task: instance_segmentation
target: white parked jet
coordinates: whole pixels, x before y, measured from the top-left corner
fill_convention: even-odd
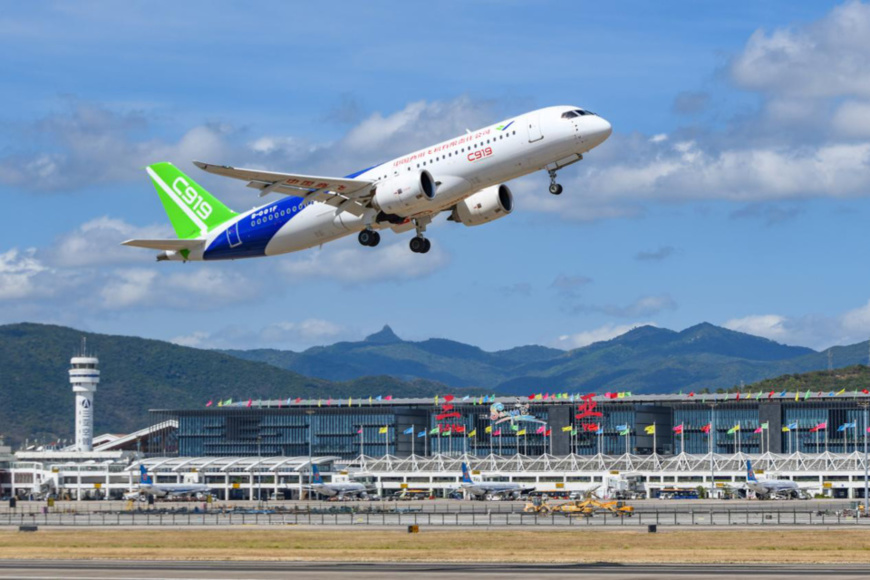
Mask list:
[[[366,498],[368,489],[365,485],[355,482],[351,482],[325,483],[316,465],[312,465],[313,481],[309,488],[316,493],[329,497],[337,496],[338,499],[342,499],[346,496],[358,496],[362,498]]]
[[[152,476],[148,474],[147,469],[144,465],[140,465],[140,479],[136,493],[145,496],[152,495],[156,498],[207,495],[211,493],[211,489],[208,485],[186,483],[164,484],[154,483]]]
[[[201,170],[244,181],[262,197],[276,192],[284,197],[238,215],[170,163],[157,163],[146,168],[179,239],[130,239],[123,244],[163,251],[157,260],[223,260],[274,255],[303,250],[355,233],[363,246],[377,246],[380,240],[379,230],[391,229],[397,233],[416,230],[409,247],[415,253],[427,253],[431,242],[423,236],[429,223],[441,212],[449,213],[448,219],[467,226],[483,225],[513,212],[513,195],[506,182],[543,169],[549,172],[551,193],[559,195],[563,187],[556,182],[557,171],[582,159],[584,154],[605,141],[612,132],[610,123],[593,113],[575,106],[559,106],[536,110],[402,156],[341,178],[282,173],[194,162]]]
[[[462,478],[461,487],[473,496],[479,498],[491,499],[495,497],[518,499],[522,493],[527,493],[535,490],[535,487],[524,487],[517,483],[505,482],[487,482],[483,481],[475,482],[472,478],[467,465],[463,462],[461,466],[462,470]]]
[[[747,467],[746,486],[755,493],[759,499],[766,499],[776,497],[796,498],[800,497],[801,489],[796,482],[789,480],[766,479],[762,480],[757,479],[751,466],[751,461],[747,460]]]

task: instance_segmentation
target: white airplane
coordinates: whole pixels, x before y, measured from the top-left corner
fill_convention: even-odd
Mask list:
[[[313,482],[309,487],[310,491],[329,497],[337,496],[338,499],[343,499],[348,495],[354,496],[355,495],[365,499],[367,495],[368,488],[364,484],[353,482],[331,483],[325,483],[316,465],[312,465]]]
[[[491,499],[495,497],[509,497],[512,499],[518,499],[522,493],[527,493],[535,490],[535,486],[529,487],[524,487],[517,483],[505,482],[486,482],[482,481],[476,482],[472,479],[470,472],[465,462],[461,464],[462,474],[461,488],[465,490],[473,496],[479,498]]]
[[[446,212],[449,220],[468,226],[482,225],[510,214],[513,209],[513,195],[506,182],[543,169],[550,173],[550,194],[562,194],[562,186],[556,182],[557,171],[583,159],[584,154],[605,141],[613,131],[609,122],[593,113],[575,106],[558,106],[536,110],[402,156],[341,178],[282,173],[194,162],[199,168],[214,174],[246,181],[262,197],[276,192],[285,197],[242,213],[234,212],[170,163],[157,163],[146,168],[179,239],[137,239],[125,241],[124,245],[160,250],[157,260],[222,260],[275,255],[307,249],[355,233],[363,246],[378,246],[381,230],[390,229],[397,233],[416,230],[409,247],[415,253],[428,253],[431,243],[423,234],[436,215]]]
[[[751,461],[747,460],[747,467],[746,486],[755,493],[759,499],[766,499],[776,497],[796,498],[801,496],[801,489],[796,482],[789,480],[766,479],[762,480],[757,479],[751,466]]]
[[[212,489],[208,486],[203,484],[191,484],[187,483],[169,484],[162,484],[154,483],[152,476],[148,475],[147,469],[144,465],[140,465],[140,480],[136,489],[132,494],[128,494],[131,498],[137,495],[146,497],[151,494],[156,498],[188,496],[208,495]]]

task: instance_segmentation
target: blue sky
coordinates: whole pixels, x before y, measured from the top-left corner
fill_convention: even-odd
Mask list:
[[[571,349],[647,323],[678,329],[705,321],[816,349],[870,337],[870,283],[867,224],[870,203],[870,5],[860,3],[494,2],[440,2],[427,7],[411,3],[139,2],[20,3],[7,6],[0,19],[0,194],[9,211],[0,240],[0,323],[28,320],[64,324],[95,331],[148,336],[201,347],[304,347],[366,336],[387,322],[404,338],[447,337],[495,349],[536,342]],[[411,254],[405,236],[389,235],[376,251],[359,247],[353,238],[300,254],[237,263],[155,264],[149,251],[117,247],[124,238],[169,235],[168,222],[142,167],[155,161],[172,161],[237,210],[257,203],[240,183],[197,174],[191,160],[340,176],[476,126],[555,103],[586,106],[614,123],[614,137],[559,176],[567,191],[558,198],[547,194],[544,173],[511,182],[519,208],[508,218],[475,229],[442,222],[429,229],[434,248],[428,255]]]

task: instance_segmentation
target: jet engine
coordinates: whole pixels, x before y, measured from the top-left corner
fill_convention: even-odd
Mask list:
[[[387,179],[378,184],[372,202],[373,206],[380,211],[389,214],[406,217],[422,210],[436,195],[436,182],[428,171],[423,170],[418,173],[401,174]]]
[[[475,226],[490,222],[510,214],[513,208],[513,199],[511,189],[503,184],[483,189],[459,202],[454,208],[449,219],[467,226]]]

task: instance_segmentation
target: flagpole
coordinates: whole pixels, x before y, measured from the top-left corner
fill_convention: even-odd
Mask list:
[[[415,425],[412,424],[412,431],[411,435],[412,445],[412,456],[414,456],[415,452],[415,444],[416,434]]]
[[[364,454],[364,425],[361,425],[360,428],[360,456],[362,457]]]
[[[389,453],[388,454],[389,448],[389,427],[387,427],[387,429],[385,433],[385,457],[388,457]]]
[[[494,429],[493,422],[491,419],[490,423],[489,440],[489,449],[490,453],[488,454],[492,455],[493,453],[493,445]]]
[[[657,455],[657,436],[656,423],[654,420],[653,427],[653,440],[654,438],[653,447],[653,455]]]
[[[684,438],[685,426],[683,425],[682,424],[680,433],[681,437],[681,454],[685,454]]]

